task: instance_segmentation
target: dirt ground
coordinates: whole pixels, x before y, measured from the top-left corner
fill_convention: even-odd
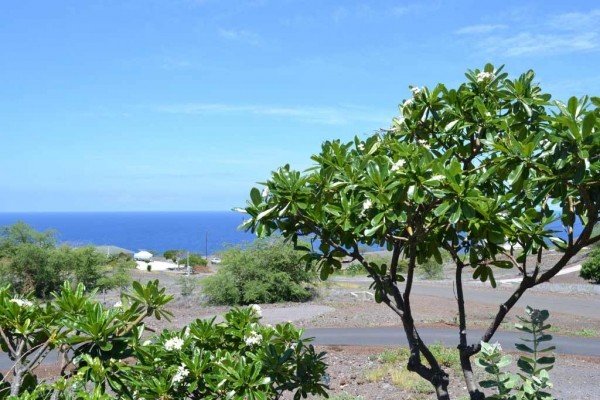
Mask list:
[[[298,326],[306,328],[321,327],[354,327],[399,326],[400,320],[383,304],[376,304],[368,292],[368,283],[362,278],[345,279],[320,285],[318,298],[308,303],[263,305],[264,323],[276,323],[291,320]],[[409,385],[403,379],[403,365],[396,365],[392,371],[381,373],[382,366],[378,356],[386,348],[378,347],[329,346],[318,348],[327,352],[330,391],[331,398],[338,400],[403,399],[427,399],[435,397],[426,384],[415,384],[414,374],[408,379]],[[553,393],[557,399],[597,399],[597,383],[600,378],[600,358],[560,355],[550,376],[555,385]],[[151,322],[149,326],[156,330],[180,327],[196,319],[220,315],[227,311],[228,307],[204,306],[199,288],[190,296],[181,296],[181,273],[135,271],[135,278],[140,280],[157,279],[176,297],[169,308],[174,314],[172,321]],[[585,305],[586,299],[597,299],[600,295],[599,288],[582,280],[574,273],[554,278],[552,282],[534,291],[548,303],[548,308],[565,298],[578,299]],[[453,307],[440,307],[440,298],[436,296],[414,295],[412,305],[417,325],[423,327],[456,327],[456,313]],[[600,333],[600,318],[561,313],[551,311],[552,334],[599,337]],[[486,327],[491,321],[499,306],[472,301],[466,304],[469,315],[470,327]],[[467,399],[465,388],[459,372],[449,370],[451,377],[450,391],[454,399]],[[522,315],[525,304],[520,304],[509,314],[502,329],[511,329],[517,320],[515,315]],[[451,275],[436,283],[420,282],[427,285],[452,286]],[[513,289],[512,285],[502,285],[497,289],[508,296]],[[110,294],[103,299],[108,303],[116,300],[116,294]],[[200,281],[204,275],[197,275],[191,278]],[[511,278],[516,276],[513,272],[503,277]]]

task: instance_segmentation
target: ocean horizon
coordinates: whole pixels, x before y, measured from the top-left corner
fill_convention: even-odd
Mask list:
[[[124,212],[22,212],[0,213],[0,228],[21,221],[40,231],[51,229],[56,231],[58,242],[76,247],[87,245],[102,246],[107,245],[117,246],[135,252],[142,250],[152,251],[161,254],[165,251],[175,249],[196,252],[202,255],[213,255],[228,247],[252,242],[257,236],[237,229],[247,216],[242,213],[231,211],[152,211]],[[559,220],[547,227],[556,231],[558,236],[566,239],[566,233]],[[581,232],[581,224],[578,220],[575,227],[576,236]]]
[[[182,211],[176,212],[166,211],[140,212],[22,212],[0,213],[0,228],[21,221],[40,231],[51,229],[56,231],[59,242],[73,246],[96,245],[111,245],[121,247],[134,252],[141,250],[155,251],[161,254],[166,250],[179,249],[205,254],[214,254],[231,245],[238,245],[255,240],[255,235],[236,229],[246,218],[245,214],[231,211]]]

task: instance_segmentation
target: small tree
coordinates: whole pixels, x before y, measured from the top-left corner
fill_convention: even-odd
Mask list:
[[[488,343],[506,316],[526,290],[552,279],[584,246],[600,241],[592,232],[599,218],[600,196],[600,98],[570,98],[567,104],[549,101],[551,96],[542,92],[531,70],[514,80],[488,63],[483,70],[468,71],[465,82],[454,90],[440,84],[431,89],[411,87],[412,97],[403,102],[391,128],[377,133],[363,141],[357,137],[352,143],[325,142],[320,153],[311,158],[317,164],[304,175],[285,166],[277,170],[265,184],[267,190],[252,189],[247,207],[242,210],[251,216],[242,226],[260,235],[268,235],[276,231],[295,243],[299,237],[309,235],[321,240],[317,249],[307,249],[306,259],[317,263],[322,280],[341,267],[340,257],[350,257],[361,263],[372,280],[376,300],[389,306],[402,320],[411,353],[407,367],[434,385],[438,399],[448,399],[448,375],[420,337],[411,306],[411,297],[417,265],[432,259],[442,262],[441,249],[450,253],[454,267],[459,323],[457,336],[463,374],[471,400],[484,398],[472,371],[471,357],[480,351],[482,342]],[[495,287],[495,268],[518,269],[523,279],[502,305],[482,337],[469,343],[463,287],[464,272]],[[362,251],[362,245],[378,245],[392,251],[392,261],[385,266],[367,262]],[[563,256],[549,268],[542,270],[542,262],[551,241]],[[547,226],[558,218],[563,223],[565,241]],[[405,275],[397,268],[402,257],[409,264]],[[574,234],[576,219],[584,226],[578,237]],[[514,252],[517,245],[523,248],[519,255]],[[558,217],[553,211],[557,206],[561,211]]]

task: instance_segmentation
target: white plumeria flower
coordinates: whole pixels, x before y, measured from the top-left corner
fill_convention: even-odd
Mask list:
[[[481,72],[476,75],[476,81],[479,82],[490,81],[494,79],[496,77],[495,76],[494,72]]]
[[[406,163],[405,160],[401,159],[396,162],[392,164],[391,171],[396,172],[400,170],[405,164]]]
[[[183,381],[189,374],[189,370],[182,364],[183,365],[179,366],[173,378],[173,383],[179,383]]]
[[[364,151],[365,149],[364,143],[360,143],[359,145],[358,143],[358,148],[360,151]]]
[[[252,347],[251,346],[260,344],[262,340],[262,335],[254,331],[251,331],[249,335],[244,338],[245,342],[246,346]]]
[[[254,315],[258,317],[262,317],[262,310],[260,306],[256,304],[254,304],[249,307]]]
[[[30,307],[34,304],[31,301],[22,299],[14,298],[12,299],[10,299],[9,302],[17,304],[20,307]]]
[[[174,337],[166,341],[164,345],[165,350],[170,351],[177,350],[177,351],[182,349],[184,343],[183,339],[182,339],[178,337]]]
[[[403,103],[403,107],[408,107],[412,105],[413,104],[413,100],[411,97],[410,99],[406,99]]]
[[[419,87],[415,86],[411,87],[410,89],[413,95],[414,96],[418,95],[421,91],[421,89]]]
[[[430,146],[426,140],[420,139],[416,142],[418,142],[418,144],[428,149],[430,148]]]
[[[373,207],[371,206],[373,205],[371,200],[366,200],[363,204],[363,210],[365,211]]]

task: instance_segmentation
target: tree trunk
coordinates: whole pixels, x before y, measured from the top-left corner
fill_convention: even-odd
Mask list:
[[[470,360],[470,355],[471,351],[468,352],[460,348],[460,357],[461,367],[468,392],[471,400],[485,400],[485,394],[480,391],[473,372],[472,367]]]

